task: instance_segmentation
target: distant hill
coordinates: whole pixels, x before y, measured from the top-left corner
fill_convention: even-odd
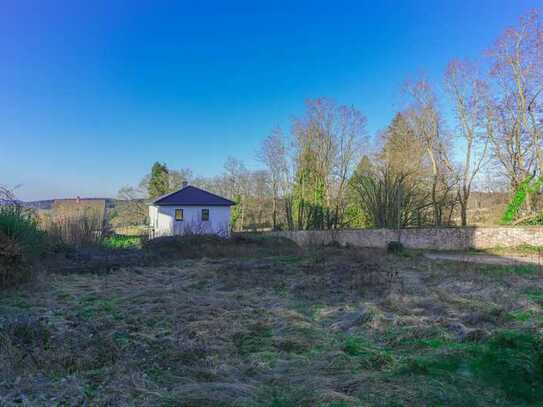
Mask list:
[[[13,201],[4,199],[0,199],[0,206],[9,205],[13,203]],[[25,204],[21,201],[16,200],[17,203],[22,205]]]
[[[42,200],[25,202],[21,201],[21,205],[28,208],[37,209],[51,209],[54,201],[54,199],[51,199],[47,200]]]
[[[71,199],[51,199],[31,201],[19,201],[21,205],[28,208],[45,210],[49,210],[53,208],[55,201],[64,201],[75,200],[75,198]],[[87,198],[81,197],[80,200],[83,201],[102,201],[102,200],[106,202],[106,207],[110,208],[114,208],[119,200],[111,198]]]

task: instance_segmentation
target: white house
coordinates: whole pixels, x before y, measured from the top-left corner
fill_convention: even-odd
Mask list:
[[[160,197],[149,206],[149,214],[151,231],[150,237],[180,235],[192,233],[199,234],[216,234],[222,236],[230,236],[230,207],[236,203],[227,199],[195,187],[184,184],[183,188],[179,190]]]

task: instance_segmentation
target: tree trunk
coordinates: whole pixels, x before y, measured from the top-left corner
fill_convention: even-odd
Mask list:
[[[272,230],[276,230],[277,226],[277,195],[274,191],[274,194],[272,204]]]
[[[461,225],[462,226],[467,226],[467,203],[463,202],[463,198],[460,198],[459,202],[460,204]]]

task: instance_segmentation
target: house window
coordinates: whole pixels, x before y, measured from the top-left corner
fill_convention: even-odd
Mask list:
[[[183,209],[175,209],[175,220],[178,221],[182,221],[183,219]]]
[[[201,220],[204,221],[209,221],[209,209],[202,209]]]

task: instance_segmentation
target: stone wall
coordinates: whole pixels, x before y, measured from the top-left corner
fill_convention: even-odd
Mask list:
[[[484,249],[499,247],[512,247],[527,244],[537,246],[543,246],[543,227],[467,227],[463,228],[413,228],[400,230],[382,229],[369,229],[326,231],[291,231],[267,232],[272,235],[285,237],[293,240],[300,245],[314,245],[325,244],[335,241],[343,245],[347,244],[362,247],[377,247],[384,248],[391,241],[400,240],[405,247],[415,249],[449,250]]]

